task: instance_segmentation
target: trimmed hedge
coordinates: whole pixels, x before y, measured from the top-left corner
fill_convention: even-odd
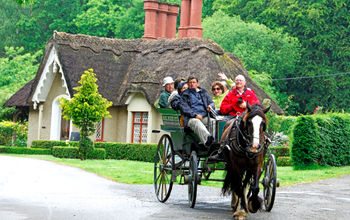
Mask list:
[[[87,154],[87,158],[90,159],[99,159],[104,160],[106,157],[106,153],[105,149],[101,148],[95,148],[93,151]]]
[[[0,153],[4,153],[21,154],[29,154],[46,155],[51,155],[51,150],[49,149],[35,149],[23,147],[0,147]]]
[[[79,158],[79,152],[78,147],[73,147],[57,146],[53,146],[52,149],[52,154],[54,157],[63,158],[71,158],[75,159]]]
[[[31,145],[31,148],[47,148],[52,149],[54,145],[55,146],[68,146],[66,142],[67,141],[62,141],[44,140],[34,140]],[[75,141],[70,141],[68,142],[69,146],[74,146],[74,147],[79,145],[79,142]]]
[[[278,157],[276,162],[277,164],[277,166],[292,166],[292,162],[291,157],[281,156],[279,157]]]
[[[268,149],[268,154],[270,153],[274,154],[276,160],[277,166],[290,166],[292,165],[292,161],[290,155],[290,148],[288,147],[283,146],[275,147],[271,147],[271,145]]]
[[[123,159],[140,161],[149,162],[154,162],[154,157],[156,153],[157,144],[135,144],[127,143],[105,142],[98,142],[94,143],[95,150],[100,148],[105,150],[105,156],[103,157],[104,153],[100,152],[96,152],[90,153],[89,157],[103,159]],[[73,148],[67,146],[65,141],[36,140],[32,142],[32,148],[44,148],[49,149],[54,147],[69,148]],[[52,151],[52,155],[63,158],[67,155],[74,155],[65,158],[78,158],[80,157],[74,157],[75,153],[69,152],[71,153],[65,153],[61,152],[59,153],[56,151],[65,151],[60,149],[61,150],[55,149],[56,152]],[[74,147],[79,145],[79,142],[69,142],[69,145]],[[70,151],[75,151],[73,150],[67,150]]]
[[[80,158],[79,153],[79,148],[77,147],[72,147],[58,146],[54,146],[52,149],[52,155],[59,158],[70,158],[75,159]],[[96,147],[93,151],[87,154],[87,158],[90,159],[105,159],[106,157],[106,153],[105,149],[97,148]]]
[[[292,159],[294,164],[301,167],[312,165],[320,165],[341,166],[350,165],[350,114],[330,113],[331,114],[302,116],[298,117],[297,123],[293,131],[294,135],[292,149]]]
[[[106,158],[109,159],[124,159],[140,161],[149,162],[154,162],[154,157],[156,153],[157,145],[155,144],[140,144],[120,143],[99,143],[94,146],[99,147],[104,147],[106,151]]]

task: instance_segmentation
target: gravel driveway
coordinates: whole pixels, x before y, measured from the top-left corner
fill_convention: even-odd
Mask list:
[[[62,219],[66,220],[73,219],[101,220],[112,219],[218,219],[231,219],[230,198],[220,196],[220,189],[209,187],[199,187],[197,197],[196,207],[192,209],[188,207],[187,196],[187,186],[174,185],[170,198],[165,204],[158,202],[154,194],[153,185],[130,185],[118,183],[102,178],[94,174],[75,168],[41,160],[0,155],[0,219],[9,220],[30,219],[41,220]],[[255,214],[250,214],[247,219],[350,219],[350,175],[339,178],[329,179],[310,183],[278,188],[274,207],[270,213],[262,211]]]

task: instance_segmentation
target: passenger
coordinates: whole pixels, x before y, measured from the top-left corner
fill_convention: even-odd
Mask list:
[[[174,88],[174,81],[172,77],[168,76],[163,79],[163,83],[162,85],[164,88],[160,96],[159,101],[158,103],[160,108],[168,108],[168,99],[171,93],[173,92]]]
[[[227,88],[225,92],[225,87],[221,82],[217,81],[214,81],[212,85],[212,91],[213,95],[214,95],[212,99],[215,105],[215,109],[220,109],[221,103],[226,95],[227,95],[229,91]]]
[[[227,114],[235,116],[238,115],[242,114],[246,109],[246,102],[249,102],[250,105],[257,104],[261,104],[256,96],[254,91],[249,88],[246,87],[246,81],[244,76],[242,75],[238,75],[235,79],[236,89],[233,90],[226,95],[221,104],[220,111],[223,114],[227,115]]]
[[[174,98],[179,94],[178,89],[179,84],[183,83],[181,82],[186,82],[187,85],[186,79],[184,78],[177,78],[174,83],[174,90],[170,95],[168,99],[168,106],[171,107],[171,103]]]
[[[181,91],[182,87],[180,90],[180,98],[174,100],[171,104],[172,107],[177,110],[180,110],[184,118],[184,126],[187,126],[193,130],[198,136],[200,140],[204,145],[208,147],[214,142],[214,138],[208,130],[205,125],[209,124],[208,123],[208,113],[210,109],[215,107],[213,102],[207,92],[203,89],[199,87],[198,79],[195,77],[189,77],[188,82],[189,88]],[[215,120],[210,118],[211,128],[215,131]],[[180,84],[179,88],[186,85]]]

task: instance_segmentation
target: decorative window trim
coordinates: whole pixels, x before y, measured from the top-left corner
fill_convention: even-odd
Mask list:
[[[104,136],[104,118],[102,118],[101,121],[101,137],[100,138],[96,137],[95,142],[104,142],[103,138]],[[97,131],[96,129],[96,133],[97,135]]]
[[[144,113],[145,114],[147,114],[147,118],[149,118],[149,113],[147,112],[131,112],[132,114],[132,125],[131,123],[132,128],[131,139],[131,143],[135,143],[137,142],[134,142],[134,138],[134,131],[135,125],[139,124],[140,125],[140,129],[139,140],[137,143],[143,143],[147,143],[147,139],[146,138],[146,142],[142,142],[142,129],[143,125],[147,125],[148,128],[149,123],[147,119],[147,122],[143,122]],[[136,113],[140,113],[140,122],[135,122],[135,115]],[[148,130],[147,128],[146,134],[148,137]]]

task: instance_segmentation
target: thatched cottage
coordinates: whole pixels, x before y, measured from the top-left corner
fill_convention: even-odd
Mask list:
[[[100,122],[93,139],[97,141],[118,142],[156,143],[160,135],[152,133],[152,129],[160,129],[161,117],[153,105],[162,90],[161,82],[165,76],[180,77],[186,77],[193,75],[199,78],[200,86],[209,91],[212,81],[218,80],[217,73],[222,71],[232,78],[239,74],[243,74],[247,79],[247,85],[255,91],[260,101],[270,97],[248,77],[247,72],[238,58],[231,54],[227,53],[217,44],[211,40],[198,37],[194,38],[185,35],[183,38],[164,38],[156,33],[162,33],[166,37],[169,31],[158,32],[159,28],[152,30],[147,23],[147,12],[146,10],[145,38],[154,40],[137,39],[133,40],[112,39],[78,34],[76,35],[60,32],[55,32],[51,39],[47,42],[45,52],[35,78],[23,87],[6,102],[3,106],[14,106],[29,112],[28,123],[28,147],[35,140],[64,140],[68,139],[72,131],[78,131],[71,123],[62,118],[58,98],[63,97],[70,99],[75,93],[74,87],[79,86],[78,82],[85,69],[93,68],[98,79],[99,93],[114,104],[108,110],[112,117],[104,119]],[[280,108],[272,99],[272,110],[278,113],[283,113]],[[181,25],[182,31],[191,28]],[[146,0],[145,7],[147,2],[157,2],[152,0]],[[175,5],[168,4],[169,8]],[[171,36],[175,37],[173,31]],[[153,37],[148,34],[153,33]]]

